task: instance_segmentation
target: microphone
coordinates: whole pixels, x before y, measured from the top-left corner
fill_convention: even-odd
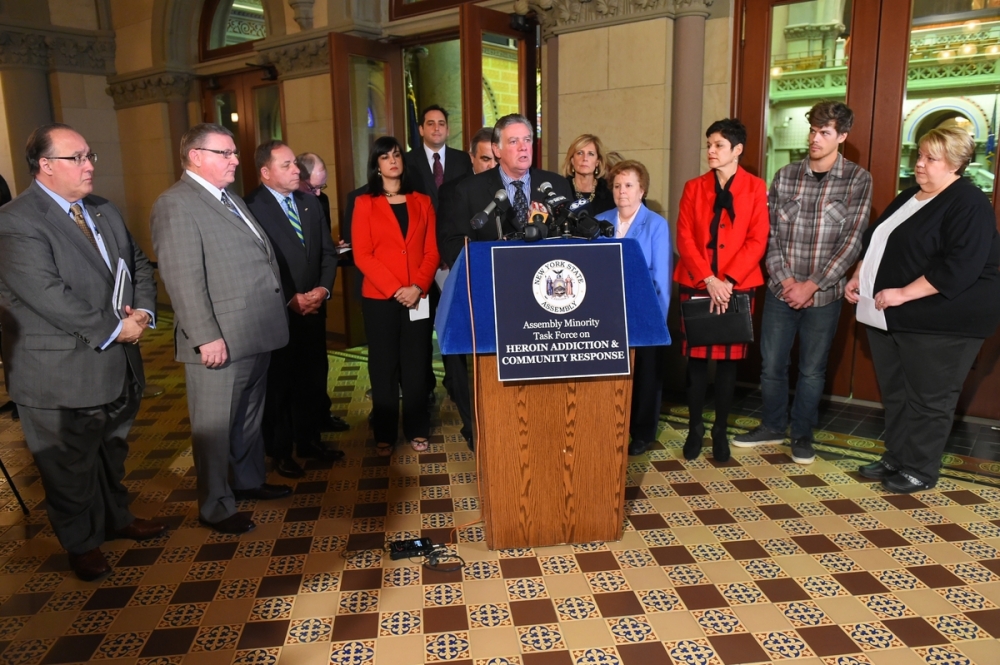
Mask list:
[[[476,214],[470,221],[472,228],[478,230],[485,226],[489,219],[490,214],[500,205],[506,203],[508,199],[505,189],[501,189],[496,192],[494,197],[490,204],[482,211]]]
[[[548,212],[536,211],[530,214],[529,219],[523,230],[525,242],[535,242],[547,237],[549,230],[547,224]]]

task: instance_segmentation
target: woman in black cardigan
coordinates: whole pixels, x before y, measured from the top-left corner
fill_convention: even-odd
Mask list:
[[[885,452],[880,460],[859,468],[860,475],[879,480],[889,492],[908,493],[934,488],[938,479],[940,463],[963,383],[985,338],[993,334],[1000,320],[1000,239],[992,206],[986,195],[961,175],[973,156],[975,145],[971,136],[961,128],[933,129],[920,140],[915,175],[918,185],[901,193],[864,235],[865,255],[847,286],[847,301],[858,304],[857,321],[865,323],[885,409]]]

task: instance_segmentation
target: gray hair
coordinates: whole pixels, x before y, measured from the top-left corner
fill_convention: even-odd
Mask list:
[[[534,127],[526,117],[520,114],[509,114],[500,118],[494,126],[492,137],[492,143],[498,145],[500,144],[502,130],[513,124],[522,124],[529,128],[534,138]]]
[[[190,162],[189,157],[189,152],[194,149],[202,148],[210,135],[222,135],[227,136],[235,141],[235,137],[231,131],[221,125],[214,123],[200,123],[187,130],[182,137],[180,143],[180,157],[183,166],[188,166]]]
[[[475,155],[478,145],[483,142],[493,142],[493,129],[487,127],[483,127],[474,134],[471,140],[469,150],[470,155]]]
[[[309,181],[314,170],[316,170],[317,166],[321,167],[324,171],[328,170],[324,160],[317,154],[310,152],[306,152],[299,154],[296,158],[296,162],[300,172],[300,179],[304,181]]]

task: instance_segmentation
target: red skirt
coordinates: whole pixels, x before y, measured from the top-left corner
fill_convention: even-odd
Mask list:
[[[738,360],[746,358],[748,343],[740,343],[725,345],[697,346],[689,346],[687,342],[683,316],[681,316],[681,351],[683,355],[692,358],[723,360]],[[684,302],[694,297],[709,297],[706,289],[696,289],[683,285],[679,285],[679,293],[680,301]],[[751,308],[751,316],[755,307],[754,288],[746,290],[733,289],[733,294],[748,294]]]

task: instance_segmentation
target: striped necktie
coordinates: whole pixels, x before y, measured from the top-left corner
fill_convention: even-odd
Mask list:
[[[292,204],[292,200],[291,197],[285,197],[284,202],[287,216],[298,238],[304,247],[304,236],[301,225],[300,219]]]
[[[83,213],[82,207],[79,203],[75,203],[70,206],[71,214],[76,225],[78,226],[94,249],[100,252],[93,234],[86,223]]]
[[[221,201],[227,208],[231,212],[239,219],[243,220],[243,218],[239,211],[231,199],[227,194],[227,192],[223,189],[221,192]]]

